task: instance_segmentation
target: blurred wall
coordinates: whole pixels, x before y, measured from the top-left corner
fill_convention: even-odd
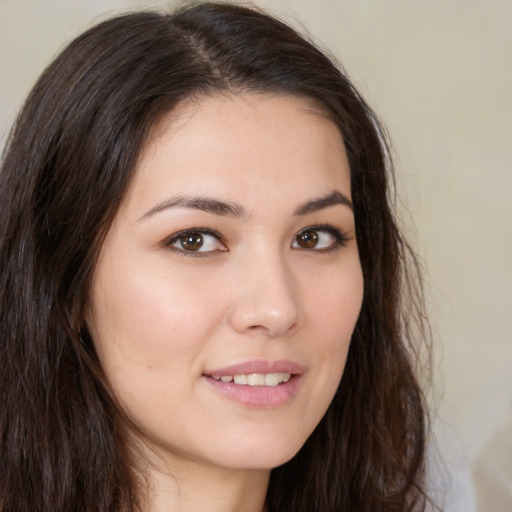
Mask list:
[[[447,472],[435,470],[434,486],[449,512],[508,512],[512,510],[512,120],[512,0],[263,0],[255,2],[294,23],[299,20],[340,59],[351,77],[387,125],[396,150],[399,185],[415,224],[406,224],[428,266],[428,294],[437,345],[436,376],[439,410],[435,425],[437,441]],[[123,0],[0,0],[0,143],[4,141],[15,114],[35,78],[66,41],[92,24],[121,9],[156,6],[163,7],[165,3]]]

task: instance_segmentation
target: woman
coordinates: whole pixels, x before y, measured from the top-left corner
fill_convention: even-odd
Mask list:
[[[426,419],[423,398],[414,373],[418,349],[425,337],[413,256],[396,227],[389,200],[390,161],[383,132],[369,107],[327,57],[284,24],[255,10],[208,2],[179,10],[173,14],[141,13],[120,16],[96,26],[72,42],[43,74],[25,104],[6,148],[1,175],[1,355],[0,501],[4,511],[159,511],[170,510],[313,511],[425,511],[424,466]]]

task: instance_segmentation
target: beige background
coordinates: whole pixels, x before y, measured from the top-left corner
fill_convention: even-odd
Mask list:
[[[429,269],[429,299],[437,344],[436,395],[440,406],[435,426],[438,447],[445,461],[446,470],[435,469],[434,485],[449,512],[512,512],[512,200],[512,0],[262,0],[256,3],[291,21],[298,19],[340,58],[351,77],[387,124],[395,146],[400,184],[416,228],[406,222]],[[121,9],[166,5],[162,3],[124,0],[0,0],[0,142],[4,141],[16,111],[36,77],[64,43],[91,24]]]

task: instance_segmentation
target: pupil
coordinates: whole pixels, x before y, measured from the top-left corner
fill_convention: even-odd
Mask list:
[[[308,231],[301,233],[299,236],[299,243],[302,247],[309,248],[313,248],[317,245],[318,241],[318,233],[314,231]]]
[[[199,249],[203,244],[203,239],[201,235],[197,234],[192,234],[186,236],[182,238],[181,243],[183,249],[191,251],[195,251]]]

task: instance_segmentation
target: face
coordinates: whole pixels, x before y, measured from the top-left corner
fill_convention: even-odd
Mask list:
[[[363,284],[351,205],[349,166],[339,130],[300,99],[258,95],[216,96],[185,106],[155,133],[140,159],[134,179],[103,244],[93,279],[87,322],[101,363],[122,407],[146,444],[161,458],[178,463],[188,461],[225,468],[268,469],[286,462],[298,451],[326,412],[341,379],[352,332],[361,307]]]

